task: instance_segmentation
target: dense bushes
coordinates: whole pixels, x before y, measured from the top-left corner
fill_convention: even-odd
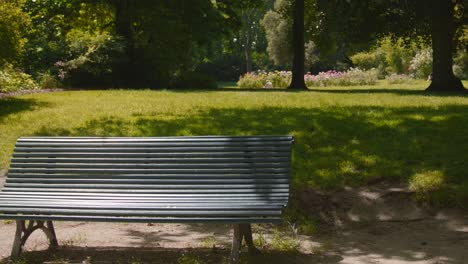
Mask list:
[[[38,88],[38,86],[32,78],[31,76],[17,69],[13,68],[13,66],[7,63],[0,71],[0,92],[13,92],[19,90],[29,90]]]
[[[378,75],[377,70],[369,70],[367,71],[354,68],[344,72],[333,71],[321,72],[317,75],[307,74],[303,76],[308,87],[344,86],[363,85],[372,85],[376,83]],[[240,77],[237,85],[241,88],[287,88],[291,81],[291,72],[282,71],[268,72],[259,71],[257,72],[248,73]]]
[[[383,79],[386,75],[407,73],[411,62],[418,49],[413,45],[409,47],[404,44],[401,39],[394,44],[390,38],[384,38],[379,42],[377,46],[369,51],[357,53],[351,56],[351,60],[356,67],[367,70],[372,68],[378,70],[379,78]]]
[[[359,52],[350,57],[356,67],[367,70],[372,69],[377,69],[379,74],[379,79],[388,79],[392,82],[401,82],[402,74],[415,76],[413,78],[426,79],[432,72],[432,50],[429,48],[421,48],[414,44],[405,45],[401,39],[394,44],[390,39],[385,38],[375,47],[369,51],[365,52]],[[463,50],[459,50],[454,58],[454,64],[453,68],[455,75],[462,79],[468,79],[468,56],[467,52]]]

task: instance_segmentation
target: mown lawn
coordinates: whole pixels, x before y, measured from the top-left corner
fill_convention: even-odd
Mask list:
[[[290,134],[296,137],[293,153],[293,183],[295,187],[309,186],[329,190],[349,185],[355,186],[382,181],[408,182],[424,198],[441,205],[468,206],[468,95],[429,95],[422,92],[427,83],[419,82],[409,85],[389,85],[382,82],[372,87],[337,87],[314,89],[302,93],[283,90],[246,90],[230,89],[187,91],[118,90],[70,91],[30,95],[0,99],[0,167],[6,169],[17,138],[21,136],[157,136],[210,135],[263,135]]]

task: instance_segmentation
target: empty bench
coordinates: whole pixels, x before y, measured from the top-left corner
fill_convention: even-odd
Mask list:
[[[234,263],[238,260],[241,244],[244,238],[249,250],[255,250],[250,223],[279,223],[282,210],[287,204],[289,192],[291,149],[293,138],[289,136],[257,136],[253,137],[207,136],[200,137],[103,138],[99,137],[26,137],[18,139],[4,186],[0,193],[0,219],[16,220],[17,227],[11,254],[12,258],[18,257],[29,235],[38,228],[44,231],[52,247],[58,247],[57,239],[52,221],[138,222],[146,223],[232,223],[234,229],[231,258]]]

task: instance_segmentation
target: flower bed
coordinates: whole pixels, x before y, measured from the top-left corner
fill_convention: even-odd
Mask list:
[[[366,71],[355,68],[353,68],[345,72],[332,71],[322,72],[316,75],[308,73],[303,76],[308,87],[344,86],[363,85],[373,85],[377,82],[378,76],[378,72],[375,70],[368,70]],[[292,75],[291,72],[281,71],[270,72],[259,71],[247,73],[239,78],[238,85],[241,88],[285,88],[290,84]]]

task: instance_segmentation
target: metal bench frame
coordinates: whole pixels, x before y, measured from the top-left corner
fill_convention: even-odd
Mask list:
[[[249,252],[258,252],[253,243],[251,223],[280,222],[281,208],[286,207],[289,194],[290,156],[293,138],[289,136],[259,136],[251,137],[210,136],[206,137],[116,138],[31,137],[18,139],[4,188],[0,192],[0,219],[15,219],[17,227],[10,258],[17,258],[30,235],[39,228],[47,235],[51,250],[59,245],[52,221],[58,220],[73,221],[131,222],[220,222],[233,224],[233,238],[231,252],[231,262],[238,263],[242,241],[246,243]],[[130,206],[129,212],[116,209],[120,203],[120,199]],[[108,192],[110,196],[93,194],[86,188],[94,188],[98,191]],[[172,190],[168,195],[176,198],[164,198],[164,186]],[[71,194],[64,195],[61,188],[69,188]],[[214,190],[218,186],[208,184],[222,184],[219,191]],[[135,201],[135,197],[149,201]],[[125,181],[130,182],[129,186],[124,185]],[[131,198],[119,196],[128,194]]]

